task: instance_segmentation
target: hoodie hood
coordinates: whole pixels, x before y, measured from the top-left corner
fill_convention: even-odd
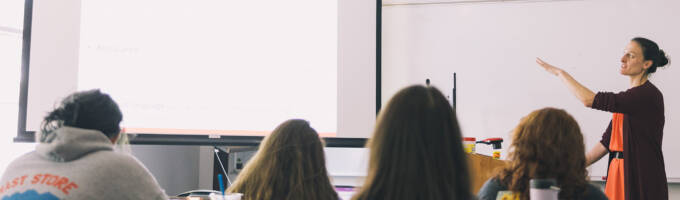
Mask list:
[[[79,158],[93,152],[102,151],[113,151],[113,145],[110,139],[103,133],[97,130],[85,129],[65,126],[56,130],[50,135],[46,139],[45,143],[38,144],[36,148],[36,152],[43,157],[58,162],[68,162]]]

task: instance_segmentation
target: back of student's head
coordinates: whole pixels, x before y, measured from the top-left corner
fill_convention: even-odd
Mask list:
[[[529,180],[535,178],[555,178],[562,191],[559,195],[560,199],[577,199],[585,190],[586,185],[585,150],[583,139],[579,126],[572,116],[563,110],[552,108],[544,108],[532,112],[521,120],[515,129],[509,157],[511,164],[499,174],[499,180],[511,190],[520,193],[522,199],[529,199]]]
[[[271,199],[291,200],[304,199],[318,199],[323,200],[330,199],[337,200],[337,194],[330,182],[326,168],[323,144],[316,131],[305,120],[293,119],[280,124],[274,131],[263,140],[255,156],[251,159],[240,173],[234,185],[229,188],[229,192],[244,193],[244,199],[250,200]]]
[[[120,132],[120,123],[122,120],[122,114],[116,102],[107,94],[101,92],[97,89],[78,92],[72,94],[63,99],[59,105],[45,117],[42,123],[39,141],[44,142],[57,129],[66,126],[87,129],[98,130],[110,138],[116,138]]]
[[[433,87],[427,87],[416,85],[403,89],[393,96],[385,108],[380,111],[374,133],[367,146],[370,150],[369,170],[365,181],[360,190],[353,198],[362,200],[385,199],[397,200],[402,199],[470,199],[469,177],[466,160],[462,144],[461,132],[455,114],[447,100],[440,91]]]

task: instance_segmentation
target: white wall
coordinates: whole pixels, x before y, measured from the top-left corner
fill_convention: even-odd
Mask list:
[[[592,89],[616,91],[627,87],[627,79],[617,76],[616,72],[623,47],[630,38],[640,35],[656,40],[671,56],[680,53],[677,36],[680,32],[680,27],[670,19],[680,18],[676,11],[680,6],[677,1],[659,0],[648,1],[636,0],[615,1],[611,0],[590,1],[535,1],[471,3],[383,6],[383,100],[387,100],[397,90],[409,84],[422,83],[428,78],[447,95],[451,95],[451,73],[458,72],[458,116],[466,136],[489,137],[504,136],[508,145],[509,132],[522,116],[527,114],[533,109],[545,106],[566,107],[579,121],[589,148],[598,141],[606,123],[611,116],[605,113],[587,110],[562,86],[560,82],[534,65],[534,57],[541,56],[553,64],[563,67]],[[666,125],[663,145],[667,172],[673,170],[678,173],[678,156],[673,155],[678,146],[672,143],[680,140],[677,130],[677,106],[673,104],[678,101],[676,77],[677,66],[657,71],[651,80],[664,92],[666,105]],[[506,103],[481,110],[474,106],[484,96],[494,97],[491,101]],[[669,183],[669,199],[680,199],[680,183]],[[556,104],[527,98],[524,92],[548,97],[550,101],[564,103]],[[604,173],[605,163],[601,162],[592,170],[596,180]],[[493,112],[509,118],[499,120],[491,119],[483,120],[485,112],[491,116]],[[383,4],[411,2],[427,2],[410,0],[385,0]],[[610,76],[611,82],[598,81],[603,74]],[[521,99],[527,102],[516,103],[514,99]],[[501,90],[502,95],[489,93]],[[511,110],[521,110],[517,113],[507,112]],[[648,19],[643,22],[637,21],[644,18]],[[592,120],[586,124],[581,121]]]
[[[187,191],[194,190],[199,188],[200,161],[200,146],[163,145],[131,145],[132,154],[142,162],[153,175],[168,195],[176,195]]]
[[[368,0],[339,0],[338,27],[338,102],[338,137],[352,137],[365,138],[370,137],[375,121],[376,63],[375,48],[376,40],[376,2]]]
[[[622,51],[631,38],[641,36],[655,40],[671,57],[680,52],[680,41],[677,37],[680,33],[680,25],[668,20],[680,18],[676,11],[680,8],[680,2],[663,0],[596,0],[592,1],[503,1],[383,6],[383,100],[407,84],[422,83],[428,78],[447,95],[451,95],[453,71],[457,73],[457,113],[464,135],[481,138],[494,137],[503,137],[505,146],[510,143],[510,133],[522,117],[533,110],[545,107],[555,107],[565,109],[580,123],[587,149],[597,144],[611,117],[610,113],[585,108],[566,88],[559,79],[549,74],[534,63],[535,57],[541,57],[552,64],[563,68],[583,84],[594,91],[620,91],[628,88],[628,79],[618,73]],[[664,93],[666,122],[663,148],[667,175],[672,182],[680,179],[680,157],[672,155],[680,148],[672,143],[680,140],[680,124],[675,122],[680,113],[677,103],[680,99],[680,79],[674,78],[678,67],[671,66],[658,70],[650,79]],[[603,176],[606,171],[606,158],[591,167],[591,176]]]
[[[23,15],[24,1],[0,1],[0,173],[4,172],[7,166],[13,159],[30,151],[34,148],[34,144],[14,143],[12,142],[17,133],[18,117],[19,83],[20,83],[22,44]]]

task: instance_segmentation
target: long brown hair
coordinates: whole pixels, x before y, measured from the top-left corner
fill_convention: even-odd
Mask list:
[[[554,178],[560,188],[559,199],[577,199],[584,193],[587,185],[586,176],[585,153],[583,139],[579,126],[572,116],[563,110],[552,108],[544,108],[532,112],[522,119],[514,131],[509,158],[511,164],[500,172],[497,177],[503,185],[507,185],[510,190],[520,193],[522,199],[529,199],[529,180],[533,178]]]
[[[284,122],[262,141],[256,154],[240,173],[236,181],[227,191],[231,193],[243,193],[243,199],[250,200],[274,199],[289,200],[305,200],[309,199],[320,200],[337,200],[338,196],[330,182],[326,168],[322,141],[315,130],[304,120],[295,119]]]
[[[370,151],[369,169],[366,179],[361,189],[353,198],[362,200],[385,199],[395,200],[432,199],[442,200],[449,199],[469,199],[471,195],[468,170],[463,148],[460,129],[455,114],[447,100],[440,91],[433,87],[427,87],[416,85],[401,90],[391,99],[386,107],[380,112],[373,135],[367,144]]]

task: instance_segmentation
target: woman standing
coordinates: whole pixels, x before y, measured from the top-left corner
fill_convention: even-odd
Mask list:
[[[605,192],[608,197],[613,200],[628,199],[668,199],[668,190],[662,150],[663,129],[665,120],[663,96],[659,89],[648,80],[650,74],[655,72],[658,67],[663,67],[669,62],[663,50],[659,49],[658,45],[649,39],[637,37],[632,39],[626,47],[625,52],[621,60],[620,74],[630,77],[630,89],[619,93],[605,92],[600,92],[596,94],[579,83],[566,72],[539,59],[535,61],[547,71],[559,77],[568,87],[571,92],[588,107],[613,113],[612,120],[603,135],[600,144],[596,144],[586,155],[587,166],[594,163],[609,152],[609,159],[608,176]]]

